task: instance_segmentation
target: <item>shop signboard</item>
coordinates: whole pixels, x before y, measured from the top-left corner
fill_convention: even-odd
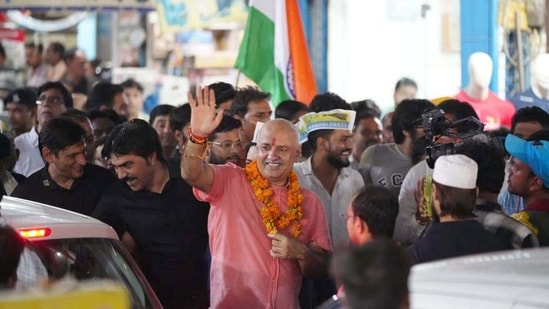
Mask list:
[[[157,11],[160,17],[161,26],[163,31],[175,33],[185,31],[191,29],[202,29],[206,28],[213,29],[225,29],[230,28],[229,24],[240,24],[244,25],[247,17],[247,6],[245,0],[224,0],[220,1],[212,0],[203,0],[199,1],[193,0],[156,0],[157,6]]]
[[[155,0],[59,0],[55,1],[55,4],[49,1],[39,0],[0,0],[0,7],[4,10],[22,10],[26,9],[31,10],[49,10],[53,9],[60,10],[99,10],[103,9],[110,10],[134,10],[147,11],[154,10],[156,2]]]

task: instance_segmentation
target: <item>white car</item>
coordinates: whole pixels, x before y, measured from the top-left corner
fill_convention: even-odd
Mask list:
[[[39,260],[38,265],[30,259],[22,257],[18,271],[18,280],[33,284],[32,280],[43,280],[38,273],[46,271],[49,280],[55,280],[69,275],[80,281],[91,279],[111,279],[124,285],[129,292],[133,308],[162,308],[161,304],[139,268],[123,246],[114,230],[108,225],[94,218],[51,206],[14,197],[4,196],[0,203],[0,214],[3,221],[15,229],[30,242],[28,247]]]
[[[410,279],[410,286],[411,308],[417,309],[436,308],[481,308],[485,309],[522,308],[549,308],[549,248],[541,248],[537,249],[530,249],[498,252],[467,256],[417,265],[412,268]]]

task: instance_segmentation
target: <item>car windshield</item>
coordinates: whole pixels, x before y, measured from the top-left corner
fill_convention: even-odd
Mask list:
[[[76,238],[74,239],[60,239],[32,241],[28,247],[27,255],[37,257],[41,261],[50,280],[60,279],[68,275],[73,277],[80,281],[92,279],[110,279],[125,285],[130,294],[133,308],[157,308],[161,307],[154,293],[133,261],[117,240],[102,238]],[[25,285],[36,284],[40,277],[35,273],[40,273],[42,265],[27,265],[23,270],[34,270],[35,275],[28,273],[22,276],[18,269],[19,280],[27,281]],[[22,258],[22,261],[32,261],[32,258]]]

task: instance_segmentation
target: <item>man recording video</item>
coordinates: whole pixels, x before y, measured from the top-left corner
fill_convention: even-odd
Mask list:
[[[426,176],[431,176],[433,171],[428,165],[425,159],[411,168],[406,175],[401,187],[399,197],[399,213],[397,218],[394,236],[394,240],[398,241],[404,245],[410,244],[416,240],[422,232],[424,228],[424,222],[416,222],[417,203],[414,195],[418,181],[422,179]],[[443,117],[449,122],[453,122],[471,117],[478,118],[473,108],[467,103],[458,101],[454,99],[449,99],[439,104],[437,108],[444,111]],[[436,145],[448,144],[455,142],[455,137],[444,135],[434,135],[432,142]],[[459,127],[449,128],[450,132],[456,134],[461,134],[466,133],[472,129],[469,126]]]

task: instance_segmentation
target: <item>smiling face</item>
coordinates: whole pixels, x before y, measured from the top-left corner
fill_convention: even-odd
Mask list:
[[[77,179],[83,176],[83,169],[86,164],[85,149],[84,141],[77,144],[69,146],[59,151],[56,155],[45,147],[43,150],[43,156],[48,164],[48,170],[53,178],[73,179]]]
[[[329,164],[336,168],[346,167],[350,165],[349,159],[351,154],[353,142],[353,135],[347,130],[334,130],[327,140],[327,160]]]
[[[291,123],[285,120],[277,119],[267,122],[260,132],[258,139],[258,152],[256,158],[259,170],[264,177],[273,185],[282,186],[286,184],[289,174],[293,167],[293,165],[300,156],[300,148],[297,131],[293,127]]]
[[[118,178],[123,181],[134,191],[138,191],[150,189],[153,185],[153,172],[154,168],[152,162],[155,154],[151,154],[148,158],[132,154],[121,155],[111,154],[110,158],[110,162]]]

